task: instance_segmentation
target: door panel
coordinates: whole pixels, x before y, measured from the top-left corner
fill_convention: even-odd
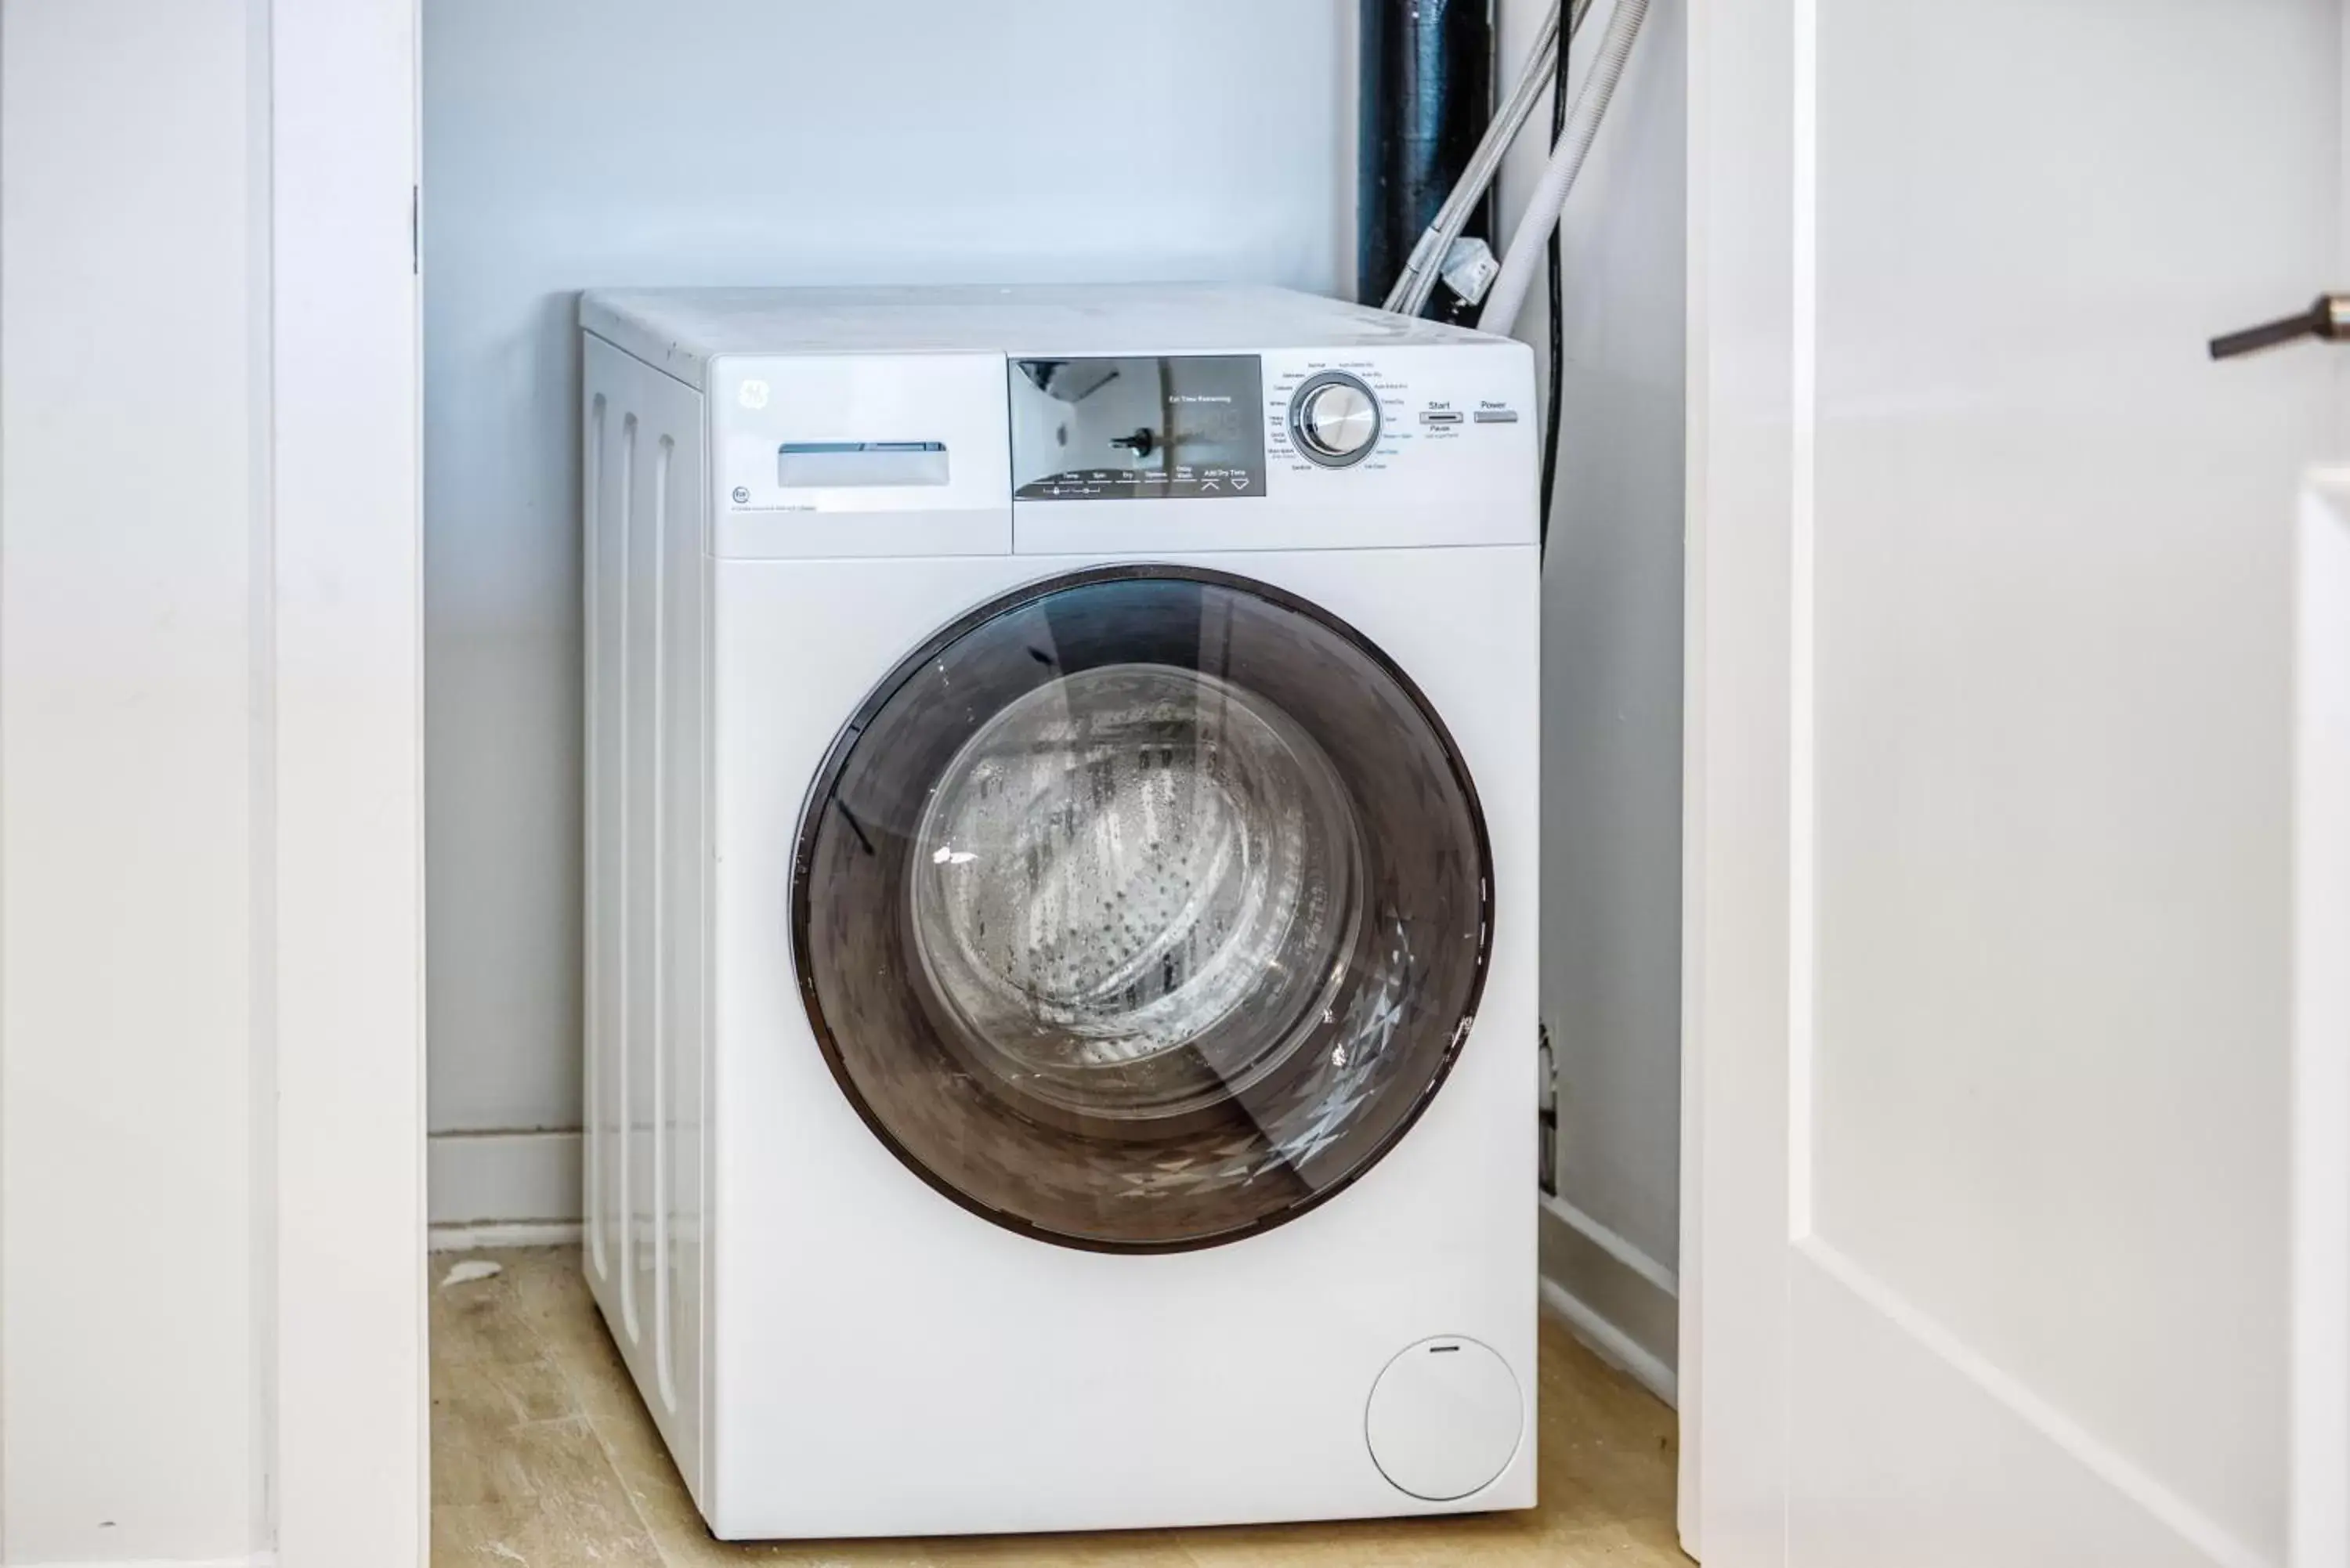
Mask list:
[[[2289,500],[2294,475],[2323,441],[2323,354],[2213,367],[2201,352],[2214,312],[2306,293],[2333,254],[2331,116],[2338,59],[2334,4],[1966,7],[1838,0],[1820,6],[1814,658],[1817,992],[1811,1054],[1814,1235],[2215,1521],[2273,1554],[2281,1512],[2283,1300],[2285,732]],[[2262,112],[2202,100],[2216,82],[2257,82]],[[2152,1345],[2197,1346],[2147,1376]]]
[[[2295,748],[2293,1355],[2292,1562],[2295,1568],[2350,1568],[2350,966],[2343,958],[2350,950],[2350,469],[2335,468],[2313,474],[2302,503],[2297,567]]]
[[[884,1146],[943,1196],[1023,1236],[1104,1251],[1168,1251],[1226,1243],[1296,1218],[1359,1177],[1401,1139],[1446,1080],[1478,1009],[1492,934],[1491,849],[1472,782],[1440,719],[1406,676],[1360,634],[1316,606],[1248,577],[1167,565],[1129,565],[1061,575],[986,603],[909,653],[842,729],[805,805],[793,881],[794,953],[810,1023],[841,1090]]]
[[[1824,0],[1705,14],[1695,47],[1712,116],[1694,142],[1700,287],[1692,487],[1691,984],[1700,1347],[1699,1544],[1725,1563],[2280,1563],[2285,1547],[2292,502],[2301,468],[2326,448],[2332,367],[2322,349],[2213,366],[2204,339],[2304,299],[2331,277],[2337,239],[2340,19],[2335,0],[1953,7],[1907,0]]]
[[[1788,1562],[1868,1568],[1980,1568],[2014,1563],[2125,1564],[2131,1568],[2190,1568],[2231,1559],[2227,1545],[2112,1457],[2094,1434],[1829,1251],[1809,1249],[1790,1279],[1794,1329],[1790,1372],[1798,1388],[1789,1443]]]

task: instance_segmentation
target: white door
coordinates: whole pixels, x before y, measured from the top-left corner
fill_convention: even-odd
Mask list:
[[[2294,1568],[2340,1568],[2350,1562],[2350,468],[2313,473],[2304,492],[2297,564],[2294,743],[2294,1012],[2291,1542]]]
[[[1684,1532],[1721,1568],[2340,1563],[2345,1316],[2317,1310],[2350,1234],[2339,1148],[2303,1146],[2311,1179],[2294,1183],[2294,1074],[2343,1090],[2345,919],[2343,705],[2346,548],[2321,494],[2298,510],[2307,466],[2350,456],[2334,412],[2338,348],[2313,341],[2215,364],[2204,342],[2346,282],[2341,258],[2343,23],[2337,0],[1696,0],[1692,13],[1688,1190]],[[2331,646],[2337,669],[2296,685],[2296,602],[2303,650]],[[2295,1067],[2296,887],[2308,948]],[[2350,1137],[2349,1090],[2324,1109],[2335,1140]],[[2296,1277],[2312,1305],[2293,1362]],[[2291,1494],[2297,1462],[2324,1478]]]

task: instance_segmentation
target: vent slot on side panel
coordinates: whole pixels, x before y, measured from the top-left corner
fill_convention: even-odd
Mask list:
[[[610,1262],[606,1231],[609,1212],[605,1186],[607,1161],[607,1060],[617,1041],[608,992],[618,974],[609,934],[615,929],[615,909],[608,896],[609,828],[604,780],[609,775],[605,750],[616,734],[608,716],[612,676],[605,639],[606,596],[619,586],[608,543],[610,462],[607,437],[607,397],[599,392],[591,400],[583,442],[583,598],[589,635],[585,640],[583,738],[588,765],[585,771],[583,869],[585,907],[583,1012],[584,1230],[590,1269],[598,1279],[608,1281]]]

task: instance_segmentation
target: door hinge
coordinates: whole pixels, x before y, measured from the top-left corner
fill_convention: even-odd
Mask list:
[[[1546,1024],[1538,1024],[1539,1098],[1538,1103],[1539,1147],[1538,1167],[1540,1190],[1547,1197],[1558,1195],[1558,1087],[1557,1064]]]

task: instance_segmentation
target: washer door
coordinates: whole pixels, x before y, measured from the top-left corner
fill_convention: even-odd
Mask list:
[[[1227,574],[1155,566],[1091,569],[1023,588],[949,627],[888,676],[834,743],[804,809],[793,888],[794,940],[803,995],[827,1063],[861,1117],[910,1168],[958,1203],[1019,1232],[1086,1249],[1149,1251],[1212,1246],[1279,1223],[1331,1197],[1390,1149],[1437,1092],[1470,1029],[1489,955],[1492,867],[1472,782],[1442,725],[1411,682],[1355,629],[1278,588]]]

